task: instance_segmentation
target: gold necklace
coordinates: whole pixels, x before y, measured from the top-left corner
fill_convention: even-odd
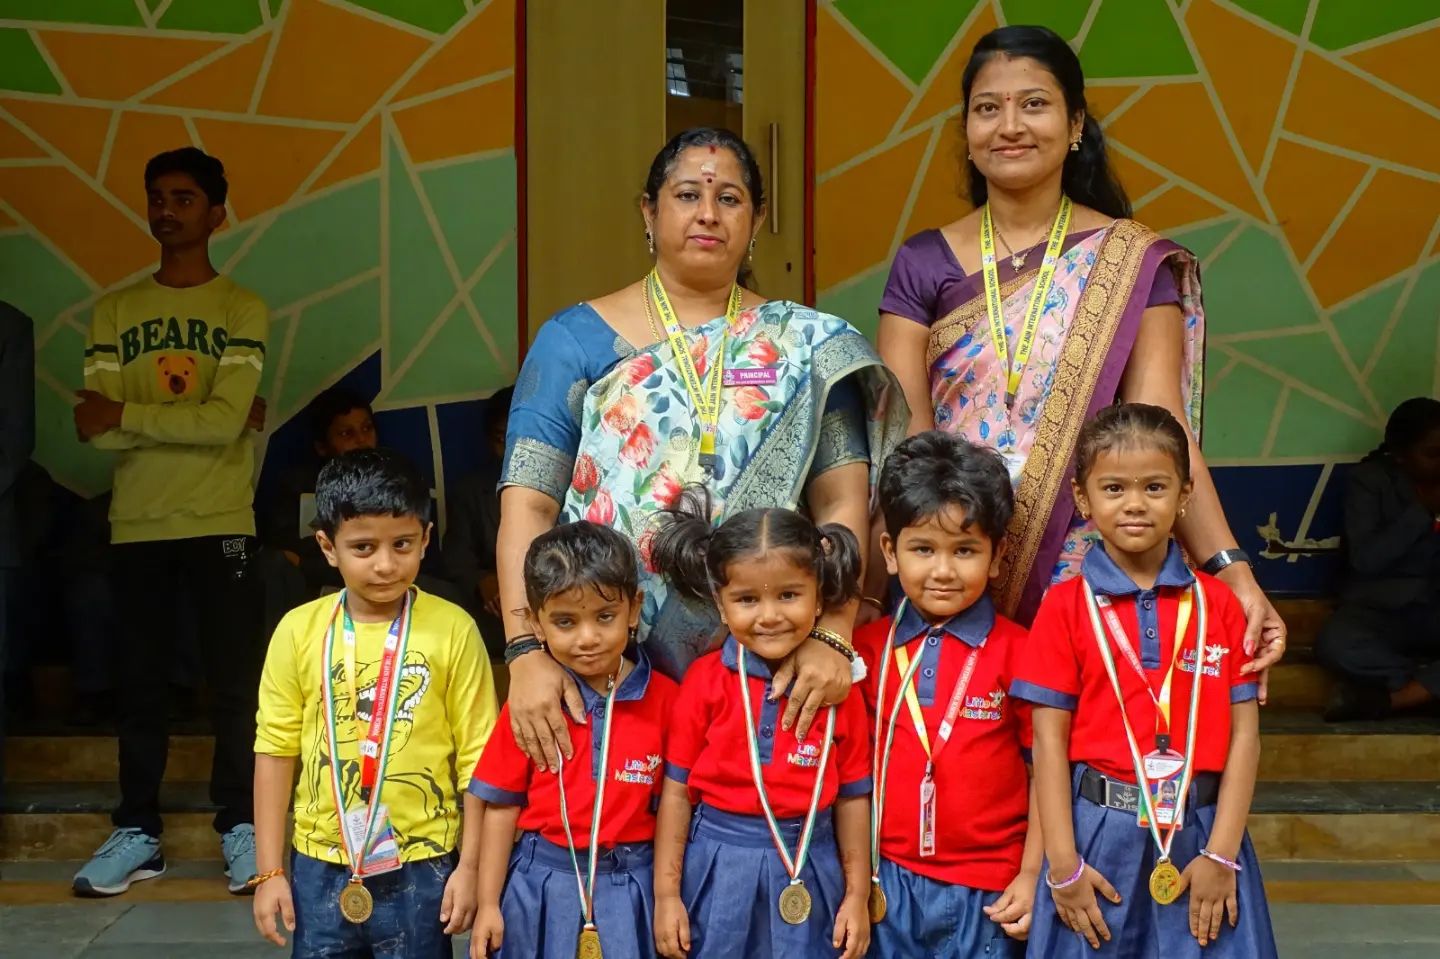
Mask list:
[[[648,326],[653,338],[656,343],[660,342],[662,338],[656,325],[651,304],[651,294],[649,277],[647,277],[644,286],[643,296],[646,316]]]
[[[1024,267],[1028,254],[1028,250],[1022,254],[1016,254],[1005,239],[997,226],[995,226],[995,233],[1005,248],[1009,257],[1013,270],[1018,274]]]

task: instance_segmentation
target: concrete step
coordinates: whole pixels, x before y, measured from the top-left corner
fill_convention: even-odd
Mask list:
[[[1285,781],[1310,783],[1440,781],[1440,717],[1405,717],[1373,722],[1332,724],[1324,722],[1317,711],[1268,706],[1261,713],[1262,746],[1259,775],[1260,781]]]
[[[7,741],[5,751],[6,781],[12,783],[76,782],[111,782],[118,779],[118,742],[113,735],[35,735],[10,737]],[[206,735],[171,736],[165,782],[207,781],[209,777],[213,754],[213,737]]]
[[[1300,598],[1277,598],[1271,601],[1286,624],[1288,632],[1288,645],[1290,649],[1313,646],[1315,637],[1334,609],[1336,603],[1330,599]]]
[[[118,783],[104,782],[8,783],[0,808],[0,860],[87,859],[112,831],[110,812],[119,801]],[[167,783],[160,792],[166,854],[183,859],[201,859],[218,856],[219,838],[212,826],[214,808],[208,801],[208,785],[203,782]]]

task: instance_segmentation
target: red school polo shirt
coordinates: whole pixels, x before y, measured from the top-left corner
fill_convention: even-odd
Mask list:
[[[1208,629],[1204,644],[1195,771],[1222,772],[1228,755],[1232,704],[1257,699],[1258,682],[1239,670],[1252,659],[1243,649],[1246,619],[1237,599],[1220,580],[1187,569],[1174,542],[1153,589],[1139,589],[1098,544],[1085,555],[1081,576],[1052,587],[1039,608],[1023,656],[1017,659],[1010,693],[1029,702],[1073,711],[1068,753],[1071,763],[1086,763],[1112,778],[1133,783],[1136,778],[1115,695],[1098,650],[1086,607],[1081,577],[1100,595],[1109,595],[1132,648],[1139,651],[1151,688],[1158,693],[1174,650],[1180,596],[1189,584],[1198,580],[1208,604]],[[1125,699],[1125,708],[1142,754],[1154,749],[1157,709],[1140,678],[1112,643],[1117,674]],[[1199,621],[1198,604],[1191,616],[1181,660],[1172,679],[1171,748],[1184,754],[1190,697],[1195,676],[1194,647]]]
[[[763,816],[750,767],[738,675],[738,642],[728,636],[721,649],[701,657],[688,670],[675,703],[667,739],[666,776],[688,786],[691,804],[702,802],[731,813]],[[803,744],[795,738],[794,730],[782,730],[780,721],[789,699],[769,702],[771,672],[762,657],[747,654],[747,679],[757,734],[763,778],[772,810],[779,819],[802,817],[808,812],[824,733],[825,714],[822,709]],[[852,695],[836,708],[836,722],[830,760],[825,769],[819,809],[829,809],[837,797],[868,796],[871,786],[868,741],[863,704],[859,695]]]
[[[655,835],[655,812],[661,788],[666,723],[679,688],[672,680],[654,671],[642,652],[635,667],[616,690],[599,841],[602,848],[622,843],[653,842]],[[539,770],[519,748],[512,731],[507,703],[503,708],[469,785],[470,794],[491,803],[524,807],[517,824],[522,831],[537,831],[552,844],[566,845],[557,776]],[[587,722],[583,725],[566,716],[575,756],[562,769],[572,830],[577,849],[587,849],[596,793],[596,772],[600,765],[601,731],[605,715],[605,697],[576,676],[585,704]]]
[[[904,646],[911,661],[920,658],[914,683],[931,746],[971,650],[979,649],[976,666],[949,741],[940,754],[934,773],[936,793],[936,855],[919,856],[919,791],[927,760],[908,707],[901,703],[891,752],[880,837],[881,856],[913,872],[938,881],[991,891],[1002,891],[1019,872],[1027,829],[1029,775],[1026,771],[1022,712],[1008,695],[1011,661],[1027,635],[1022,627],[997,615],[988,595],[941,625],[932,627],[909,605],[895,631],[894,646]],[[902,671],[887,643],[892,620],[887,617],[859,629],[854,642],[869,666],[869,676],[861,686],[873,735],[882,657],[891,656],[881,718],[881,742],[901,688]]]

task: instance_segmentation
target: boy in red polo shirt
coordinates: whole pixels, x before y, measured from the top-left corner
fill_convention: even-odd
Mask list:
[[[997,614],[986,590],[998,570],[1014,499],[1005,463],[996,452],[937,430],[906,439],[886,461],[880,480],[880,501],[886,527],[880,542],[889,574],[897,576],[905,597],[895,617],[872,622],[857,632],[854,643],[871,668],[862,688],[875,734],[871,912],[873,957],[901,957],[918,955],[1021,956],[1042,856],[1037,829],[1027,830],[1029,780],[1021,715],[1007,696],[1011,657],[1026,635],[1022,628]]]
[[[1080,576],[1054,586],[1041,604],[1010,691],[1033,704],[1036,793],[1047,855],[1046,884],[1038,893],[1028,956],[1052,959],[1097,955],[1139,959],[1274,959],[1276,952],[1258,861],[1245,829],[1259,756],[1257,686],[1244,645],[1245,617],[1237,600],[1220,581],[1189,569],[1170,534],[1192,491],[1188,433],[1168,411],[1155,405],[1123,404],[1107,408],[1083,428],[1077,441],[1073,494],[1081,516],[1092,517],[1103,540],[1085,555]]]
[[[478,913],[471,941],[471,957],[482,959],[491,955],[546,959],[569,959],[577,955],[639,956],[653,954],[653,850],[667,721],[678,686],[653,670],[642,651],[626,652],[641,609],[635,549],[623,535],[608,527],[582,521],[557,527],[534,539],[525,559],[524,574],[532,626],[553,657],[574,676],[585,703],[585,721],[568,720],[575,757],[555,773],[537,768],[516,743],[506,705],[476,770],[466,798],[466,817],[484,814],[479,864]],[[523,835],[511,849],[517,826]]]

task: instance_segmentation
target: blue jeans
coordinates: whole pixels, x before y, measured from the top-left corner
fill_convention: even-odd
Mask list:
[[[458,861],[458,852],[403,864],[400,870],[365,879],[365,884],[374,899],[373,913],[365,923],[353,924],[340,915],[338,897],[350,878],[348,869],[292,851],[291,877],[296,926],[293,936],[292,959],[452,959],[451,937],[444,934],[440,914],[444,888]]]

